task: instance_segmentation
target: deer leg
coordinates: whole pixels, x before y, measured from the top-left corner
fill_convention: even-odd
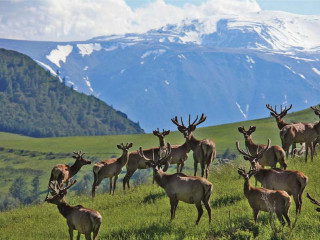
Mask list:
[[[171,221],[174,219],[175,215],[175,210],[177,203],[176,197],[175,195],[170,198],[171,212]]]
[[[86,233],[85,236],[86,240],[91,240],[91,231],[90,233]]]
[[[285,221],[284,220],[281,212],[277,211],[276,214],[278,219],[282,225],[283,227],[285,225]]]
[[[285,211],[283,214],[283,215],[285,218],[287,222],[289,227],[291,226],[291,222],[289,216],[289,208],[286,210]]]
[[[294,148],[295,150],[296,148],[296,143],[294,143],[292,144],[291,153],[291,157],[294,158],[295,156]],[[288,147],[288,149],[289,149],[289,148]]]
[[[210,167],[210,163],[208,163],[206,169],[206,179],[208,179],[209,171]]]
[[[298,210],[302,207],[300,207],[300,203],[299,199],[298,194],[293,194],[294,201],[296,206],[296,213],[297,215],[300,211]]]
[[[310,147],[311,155],[311,162],[313,162],[314,150],[312,143],[313,142],[309,143]]]
[[[257,223],[258,216],[259,214],[259,210],[255,209],[253,209],[254,219],[255,223]]]
[[[177,173],[181,172],[179,171],[180,167],[180,163],[177,163]]]
[[[112,195],[114,195],[114,192],[116,188],[116,183],[118,178],[117,174],[114,178],[113,188],[113,192]]]
[[[103,178],[101,179],[97,179],[97,180],[94,184],[93,182],[92,191],[92,198],[96,197],[95,196],[95,192],[97,189],[100,183],[102,182]]]
[[[201,177],[204,177],[205,165],[202,161],[201,166]]]
[[[203,201],[205,207],[208,213],[209,219],[209,224],[210,224],[212,220],[211,213],[211,209],[209,204],[209,200],[207,201]]]
[[[196,206],[198,211],[198,217],[196,223],[197,226],[203,213],[203,209],[201,203],[202,202],[198,202],[197,204],[196,202]]]
[[[73,225],[71,223],[67,222],[68,226],[69,230],[68,228],[69,232],[69,236],[70,240],[73,240]]]
[[[196,160],[194,160],[194,176],[198,175],[197,174],[197,168],[198,164]]]
[[[93,231],[93,240],[98,240],[98,235],[100,228],[100,223]]]
[[[179,202],[179,200],[177,200],[174,210],[174,219],[175,217],[176,210]]]
[[[128,171],[127,169],[127,172],[124,178],[123,179],[123,190],[125,190],[125,185],[127,184],[128,189],[130,189],[130,187],[129,182],[132,175],[135,171],[135,169],[132,173],[132,171]]]
[[[182,161],[180,164],[180,168],[179,172],[182,172],[183,168],[185,164],[185,161]]]
[[[305,163],[307,163],[308,153],[309,149],[309,145],[307,144],[306,143],[306,148],[305,159]]]
[[[78,240],[80,240],[81,234],[78,230],[77,239]]]
[[[113,177],[110,177],[109,180],[109,195],[111,195],[112,191],[112,186],[113,188],[112,181]]]

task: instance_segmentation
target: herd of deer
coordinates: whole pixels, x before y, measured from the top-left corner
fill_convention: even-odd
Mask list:
[[[123,189],[130,188],[129,182],[131,177],[137,169],[153,168],[153,181],[163,188],[170,200],[171,210],[171,221],[175,216],[175,212],[179,201],[195,204],[198,211],[198,216],[196,222],[198,224],[203,213],[202,201],[207,211],[211,223],[211,208],[209,202],[212,191],[212,184],[207,180],[210,166],[216,156],[216,149],[215,144],[211,139],[197,140],[193,134],[197,126],[207,119],[203,113],[198,121],[198,117],[192,122],[189,114],[189,125],[185,126],[182,117],[179,121],[177,116],[171,120],[183,135],[185,139],[185,143],[181,145],[171,145],[165,142],[165,136],[171,132],[155,130],[153,134],[159,138],[160,146],[144,150],[140,147],[138,151],[129,152],[132,143],[116,145],[123,152],[119,158],[113,158],[96,163],[93,168],[94,181],[92,187],[92,198],[94,198],[96,189],[105,177],[110,179],[110,194],[114,194],[118,177],[125,164],[128,169],[123,180]],[[275,213],[280,222],[285,225],[284,217],[290,227],[289,209],[291,204],[290,194],[292,195],[296,206],[296,214],[300,213],[302,204],[302,195],[309,178],[300,171],[286,170],[287,165],[285,160],[289,153],[289,148],[292,144],[294,150],[296,143],[306,143],[306,162],[309,148],[311,152],[311,161],[313,158],[315,145],[320,135],[320,121],[314,124],[308,123],[286,123],[283,118],[292,107],[281,109],[280,113],[269,105],[265,105],[276,119],[280,132],[282,146],[271,146],[270,138],[267,145],[254,143],[250,135],[257,129],[253,125],[246,131],[244,127],[238,127],[239,132],[244,134],[246,151],[240,149],[239,142],[235,142],[237,149],[250,164],[249,173],[243,168],[238,168],[238,174],[244,178],[244,193],[253,211],[255,223],[260,211]],[[74,152],[73,156],[76,160],[72,166],[61,164],[56,165],[52,170],[48,186],[48,191],[45,201],[57,205],[59,211],[67,220],[70,239],[73,239],[73,230],[78,230],[77,240],[82,233],[87,239],[91,239],[91,233],[96,240],[102,222],[102,218],[99,212],[79,205],[71,206],[66,202],[65,197],[68,189],[77,182],[71,179],[80,169],[84,165],[92,163],[83,157],[84,153]],[[191,150],[193,151],[194,167],[194,176],[188,176],[182,173],[183,168]],[[166,171],[171,164],[177,164],[177,173],[167,175]],[[249,180],[252,175],[261,184],[261,188],[253,187]],[[196,177],[198,162],[201,167],[201,177]],[[318,116],[320,116],[320,109],[311,107]],[[320,206],[319,202],[308,196],[313,203]],[[278,162],[282,169],[276,167]],[[268,165],[272,168],[264,168]]]

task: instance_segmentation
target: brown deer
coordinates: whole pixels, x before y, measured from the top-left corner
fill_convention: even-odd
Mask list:
[[[208,213],[209,219],[209,223],[211,223],[211,210],[209,202],[212,191],[212,185],[209,181],[204,178],[200,177],[194,177],[188,176],[182,173],[166,174],[161,168],[164,161],[168,161],[166,158],[170,157],[171,146],[168,143],[166,154],[157,161],[154,161],[154,155],[151,160],[144,156],[144,152],[140,146],[139,153],[146,161],[148,165],[152,167],[155,173],[155,179],[157,183],[160,187],[164,188],[170,200],[171,208],[171,220],[174,219],[177,206],[180,201],[196,205],[198,212],[198,217],[195,224],[198,224],[203,213],[203,209],[201,204],[201,200],[202,201]]]
[[[307,193],[307,198],[309,198],[310,202],[318,206],[320,206],[320,203],[309,195],[309,193]],[[316,211],[320,212],[320,208],[316,208]]]
[[[189,154],[190,150],[191,150],[187,142],[183,143],[185,144],[179,145],[171,145],[171,156],[170,154],[171,159],[169,163],[170,164],[177,164],[177,172],[182,172],[184,166]],[[166,131],[163,129],[162,133],[159,132],[159,129],[153,131],[153,134],[159,138],[160,146],[160,148],[164,148],[166,146],[165,143],[165,136],[169,134],[170,132],[170,130]]]
[[[285,122],[283,118],[287,115],[288,111],[292,108],[292,103],[289,108],[285,107],[284,110],[281,104],[281,112],[279,113],[277,113],[277,107],[276,105],[274,109],[268,104],[265,106],[271,111],[270,114],[276,119],[277,125],[280,131],[284,126],[290,125],[293,123],[289,123]],[[295,148],[296,150],[296,143],[293,143],[292,146],[291,156],[293,157],[295,156],[294,151]],[[289,149],[286,153],[286,157],[288,158],[289,153]],[[295,122],[296,124],[298,123],[296,122]]]
[[[256,188],[251,185],[249,180],[251,176],[255,174],[255,172],[252,168],[247,174],[244,168],[238,168],[238,174],[245,179],[244,184],[244,193],[248,201],[250,206],[253,210],[254,217],[254,221],[257,222],[259,211],[269,212],[271,214],[275,213],[280,222],[284,225],[286,224],[283,219],[283,215],[290,227],[291,224],[289,216],[289,211],[291,203],[291,199],[287,192],[278,190],[271,190],[264,188]]]
[[[76,174],[78,173],[82,166],[89,164],[91,164],[91,161],[86,159],[83,157],[85,153],[81,153],[81,151],[79,152],[73,152],[72,158],[76,159],[75,163],[71,166],[64,164],[58,164],[52,169],[51,174],[49,181],[49,183],[52,181],[57,181],[60,186],[64,184]],[[47,197],[49,193],[49,188],[48,190]]]
[[[49,182],[48,188],[51,190],[52,197],[46,197],[45,201],[49,203],[57,205],[59,211],[66,219],[69,230],[69,234],[70,240],[74,239],[73,238],[73,231],[76,230],[78,231],[77,239],[80,239],[80,235],[84,233],[86,240],[91,240],[91,234],[93,231],[93,239],[97,240],[99,231],[102,221],[102,217],[99,212],[91,209],[86,208],[81,205],[71,206],[67,203],[65,199],[65,195],[67,194],[67,190],[76,183],[76,180],[73,181],[69,181],[66,187],[61,189],[61,185],[56,182]]]
[[[206,178],[208,178],[209,172],[209,168],[211,164],[216,156],[216,150],[215,143],[210,139],[199,140],[194,137],[193,133],[196,129],[197,126],[206,120],[206,115],[202,114],[199,121],[197,123],[198,115],[195,120],[191,123],[190,116],[189,114],[189,126],[187,127],[185,126],[181,116],[181,125],[179,122],[177,116],[171,120],[178,128],[178,129],[184,136],[189,147],[193,150],[194,166],[194,177],[197,173],[197,166],[199,162],[201,166],[201,176],[204,177],[204,170],[206,173]]]
[[[114,192],[116,188],[116,184],[118,177],[118,176],[122,171],[123,166],[128,162],[129,156],[128,150],[132,147],[132,143],[127,143],[125,147],[122,142],[120,145],[117,145],[117,148],[122,150],[123,152],[121,156],[122,157],[109,159],[107,160],[101,161],[95,164],[93,168],[94,180],[92,188],[92,198],[96,197],[95,196],[95,192],[97,188],[104,178],[109,178],[110,185],[109,194],[115,195],[114,194]]]
[[[286,151],[288,150],[290,145],[295,142],[305,142],[306,146],[305,162],[307,162],[308,155],[308,151],[310,148],[311,154],[311,161],[313,161],[314,150],[312,144],[320,134],[320,121],[314,124],[310,123],[299,123],[288,125],[284,127],[280,130],[280,135],[283,149]],[[315,107],[311,107],[314,111],[316,115],[320,116],[320,110]]]
[[[278,145],[274,145],[267,149],[259,160],[259,164],[264,168],[265,166],[269,166],[273,168],[275,168],[278,162],[284,170],[288,167],[285,161],[285,153],[283,149],[279,146]],[[251,135],[256,130],[256,126],[250,126],[249,130],[247,132],[244,127],[243,125],[242,127],[238,127],[238,131],[244,135],[245,140],[245,144],[248,150],[252,155],[256,154],[259,150],[264,148],[267,146],[264,144],[257,144],[253,142]]]
[[[305,188],[308,182],[308,177],[299,171],[289,170],[282,170],[278,168],[265,169],[260,166],[259,161],[263,154],[260,153],[253,156],[249,151],[245,152],[239,148],[239,142],[236,142],[236,146],[238,150],[243,156],[245,160],[249,160],[251,164],[251,168],[255,170],[254,176],[256,180],[260,182],[263,187],[268,189],[275,190],[282,190],[287,192],[288,194],[293,196],[295,202],[296,208],[296,213],[301,212],[302,202],[302,195]],[[269,148],[270,144],[270,140],[268,140],[268,144],[265,150]]]

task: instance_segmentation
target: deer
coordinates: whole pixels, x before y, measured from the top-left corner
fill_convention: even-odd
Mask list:
[[[170,200],[171,210],[171,221],[175,218],[175,214],[179,201],[191,204],[195,204],[198,211],[198,216],[196,222],[197,226],[203,213],[203,209],[201,203],[203,203],[208,213],[209,219],[209,225],[212,219],[211,214],[211,208],[209,203],[210,197],[212,193],[212,184],[206,179],[202,177],[192,176],[188,176],[182,173],[167,174],[163,171],[161,167],[165,161],[168,161],[167,158],[170,157],[171,147],[168,142],[165,155],[161,154],[163,156],[156,161],[155,162],[154,153],[151,159],[145,157],[142,147],[139,148],[139,152],[140,156],[144,158],[149,166],[152,167],[155,174],[155,179],[158,185],[164,189],[166,193]]]
[[[318,206],[320,206],[320,203],[318,201],[311,197],[309,193],[307,193],[307,197],[310,201],[312,203]],[[319,212],[320,212],[320,208],[316,208],[316,211]]]
[[[183,143],[185,144],[179,145],[171,145],[171,159],[169,163],[170,164],[177,164],[177,172],[182,172],[184,166],[189,154],[190,150],[191,150],[187,142]],[[164,148],[166,146],[165,143],[165,136],[169,134],[170,132],[170,130],[165,131],[164,128],[161,134],[158,127],[158,129],[153,131],[153,134],[159,138],[160,148]]]
[[[236,146],[239,152],[243,155],[244,159],[249,161],[252,167],[255,171],[254,176],[257,181],[261,183],[262,187],[272,190],[282,190],[287,192],[290,196],[292,195],[295,202],[296,208],[296,214],[301,213],[302,201],[302,195],[304,190],[308,183],[308,177],[300,171],[290,170],[284,170],[277,168],[265,169],[260,166],[259,161],[263,154],[263,152],[267,150],[270,146],[270,139],[268,139],[268,143],[264,150],[259,152],[258,154],[253,155],[248,151],[241,150],[239,146],[239,142],[236,142]]]
[[[109,178],[110,185],[109,194],[115,195],[114,194],[114,192],[116,188],[116,184],[118,177],[118,175],[122,172],[122,168],[127,164],[129,158],[129,154],[128,150],[132,147],[133,143],[128,143],[124,146],[122,142],[120,145],[117,145],[117,148],[123,151],[121,156],[118,158],[114,158],[102,161],[99,162],[94,165],[93,170],[94,179],[92,187],[92,198],[96,197],[95,196],[95,192],[100,184],[104,178]]]
[[[177,115],[170,120],[177,126],[179,131],[183,134],[186,141],[189,146],[193,152],[194,164],[194,176],[198,175],[197,174],[197,167],[199,162],[201,166],[201,177],[203,177],[206,171],[206,178],[208,178],[209,172],[209,168],[216,156],[216,150],[215,143],[210,139],[206,139],[200,140],[196,139],[193,133],[196,129],[197,126],[206,120],[206,116],[202,112],[202,115],[197,123],[198,115],[195,120],[191,123],[191,115],[189,115],[189,124],[187,128],[185,125],[181,116],[181,124],[179,123]]]
[[[297,142],[305,142],[306,146],[305,162],[307,162],[308,155],[308,151],[310,148],[311,152],[311,161],[313,161],[314,150],[312,144],[320,134],[320,121],[314,124],[312,123],[299,123],[288,125],[284,127],[280,130],[280,135],[283,149],[286,151],[292,143]],[[315,114],[319,116],[320,116],[320,109],[311,106],[311,109],[314,110]]]
[[[77,174],[82,167],[82,166],[86,165],[91,164],[91,161],[84,158],[85,153],[81,153],[81,151],[79,152],[73,152],[72,158],[76,159],[76,160],[72,166],[71,166],[64,164],[58,164],[52,169],[49,181],[49,183],[52,181],[57,181],[60,186],[64,184],[75,175]],[[48,190],[47,197],[49,193],[49,188]]]
[[[76,179],[72,181],[68,180],[67,186],[63,188],[57,182],[53,183],[54,182],[49,182],[48,189],[50,189],[52,196],[50,197],[47,196],[45,199],[46,202],[57,205],[57,207],[61,215],[66,218],[69,230],[69,234],[70,240],[74,239],[73,238],[73,231],[76,230],[78,231],[77,239],[80,239],[81,234],[85,235],[86,240],[91,240],[91,233],[93,233],[93,239],[97,240],[100,227],[102,222],[102,218],[101,214],[97,211],[83,207],[83,205],[71,206],[66,202],[65,197],[67,193],[68,189],[69,189],[76,183]]]
[[[274,109],[273,107],[268,104],[266,104],[266,107],[271,111],[270,114],[276,119],[277,125],[280,131],[284,126],[290,125],[293,123],[289,123],[285,122],[283,118],[287,115],[288,111],[292,108],[292,103],[289,108],[285,107],[284,110],[281,104],[281,111],[279,114],[277,111],[277,107],[276,105]],[[291,156],[293,157],[295,156],[294,152],[294,149],[296,149],[296,143],[293,143],[292,146]],[[289,152],[289,150],[286,154],[287,159],[288,158]]]
[[[285,161],[285,153],[283,149],[279,146],[278,145],[274,145],[267,149],[259,160],[259,164],[264,168],[265,166],[269,166],[273,168],[275,168],[278,162],[283,169],[287,169],[287,165]],[[259,149],[263,149],[266,145],[262,144],[257,144],[253,142],[251,135],[256,130],[256,126],[250,126],[248,131],[245,130],[244,126],[240,127],[238,127],[238,131],[244,135],[245,140],[245,144],[248,150],[252,155],[258,152]]]
[[[291,204],[291,199],[286,191],[276,190],[271,190],[264,188],[256,188],[251,185],[250,181],[250,177],[255,174],[255,169],[254,171],[251,167],[249,172],[247,173],[244,168],[238,168],[238,174],[244,178],[244,194],[248,200],[249,204],[253,211],[255,224],[257,222],[258,216],[260,211],[268,212],[271,214],[275,213],[277,217],[283,226],[285,225],[285,221],[283,219],[283,215],[290,227],[291,223],[289,216],[289,212]]]

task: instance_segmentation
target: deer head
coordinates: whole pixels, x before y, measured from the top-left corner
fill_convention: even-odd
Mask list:
[[[63,185],[59,185],[57,181],[54,182],[50,181],[48,187],[49,190],[52,196],[53,197],[50,197],[46,196],[45,201],[49,203],[55,204],[57,205],[63,202],[65,202],[65,200],[64,198],[67,193],[68,189],[72,187],[77,181],[78,180],[72,180],[68,182],[67,186],[61,189],[61,186]]]
[[[256,169],[255,171],[251,166],[250,169],[248,173],[247,174],[245,168],[238,168],[238,174],[243,177],[247,180],[249,180],[251,176],[252,176],[256,173]]]
[[[146,165],[150,166],[151,167],[157,172],[161,169],[161,166],[165,164],[168,161],[170,161],[171,147],[170,143],[167,143],[167,148],[159,148],[159,153],[158,151],[159,156],[159,160],[157,161],[155,161],[154,152],[152,149],[152,159],[149,159],[145,157],[142,147],[139,148],[138,152],[140,156],[146,160],[147,160]]]
[[[73,152],[73,153],[72,157],[77,160],[75,161],[79,163],[82,165],[92,164],[91,163],[91,161],[84,158],[83,155],[86,153],[81,153],[81,151],[79,152]]]
[[[125,153],[125,151],[128,152],[128,150],[134,145],[132,143],[128,143],[124,146],[122,142],[120,145],[117,145],[117,148],[123,150]]]
[[[248,139],[251,135],[254,131],[255,133],[256,127],[254,126],[250,126],[248,131],[245,130],[244,126],[240,127],[238,127],[238,131],[244,135],[245,139]]]
[[[281,112],[279,113],[277,113],[277,109],[276,105],[274,109],[268,104],[265,106],[271,111],[270,114],[278,120],[282,119],[288,112],[292,107],[292,103],[288,109],[287,108],[286,106],[283,110],[282,104],[281,106]]]
[[[156,131],[155,129],[153,132],[154,135],[160,138],[163,138],[170,133],[170,130],[165,131],[164,128],[161,134],[158,127]]]
[[[318,108],[316,106],[314,107],[312,106],[310,107],[313,111],[314,109],[314,113],[320,118],[320,108],[319,110],[320,106],[320,104]]]
[[[175,118],[172,118],[171,121],[177,126],[179,131],[185,135],[183,136],[187,139],[190,139],[192,135],[193,131],[195,131],[196,127],[196,126],[200,124],[206,120],[206,116],[202,113],[202,114],[198,122],[197,123],[198,118],[198,114],[195,120],[191,123],[191,116],[189,113],[189,123],[188,127],[185,126],[183,120],[181,116],[180,120],[181,118],[181,124],[179,123],[178,118],[176,115]]]
[[[268,143],[266,147],[261,149],[260,152],[258,147],[257,152],[255,155],[250,154],[249,150],[247,148],[247,151],[241,150],[239,146],[239,142],[237,140],[236,144],[237,150],[243,155],[244,159],[250,161],[251,165],[253,168],[254,169],[256,168],[256,164],[257,164],[259,159],[263,156],[264,152],[268,150],[270,146],[272,140],[268,139]]]

